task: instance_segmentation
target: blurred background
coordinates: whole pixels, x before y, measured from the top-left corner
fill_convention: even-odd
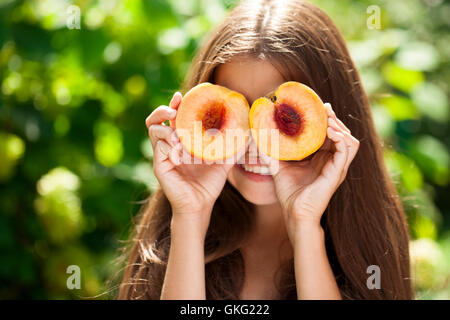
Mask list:
[[[56,299],[111,298],[105,283],[118,271],[113,262],[122,240],[127,240],[131,219],[139,209],[139,202],[147,197],[157,185],[151,166],[152,153],[143,121],[153,108],[167,103],[174,91],[178,89],[196,49],[205,34],[220,21],[236,0],[78,0],[42,0],[30,1],[0,0],[0,299]],[[440,0],[314,1],[330,15],[345,37],[369,95],[378,130],[385,143],[385,159],[407,210],[411,233],[411,256],[415,287],[419,299],[450,299],[450,220],[449,163],[450,3]],[[81,269],[81,289],[69,290],[66,285],[68,265],[78,265]],[[82,16],[77,22],[77,7]]]

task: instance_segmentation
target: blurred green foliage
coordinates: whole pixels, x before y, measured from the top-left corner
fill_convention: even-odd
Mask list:
[[[53,0],[27,1],[1,0],[0,5],[0,253],[0,298],[107,298],[105,281],[117,272],[112,262],[120,240],[126,239],[131,218],[139,208],[139,202],[158,185],[149,162],[152,156],[143,121],[155,106],[167,103],[172,93],[179,88],[196,48],[205,34],[221,20],[235,1],[231,0],[97,0]],[[387,164],[404,202],[410,225],[413,274],[419,299],[450,298],[450,264],[449,129],[450,37],[449,28],[450,4],[441,0],[360,0],[322,1],[314,1],[329,14],[344,34],[371,101],[377,128],[385,143]],[[80,266],[82,273],[82,290],[68,290],[66,268],[72,264]],[[73,3],[81,9],[81,29],[70,29],[65,25],[72,15],[68,8]],[[366,11],[371,4],[380,8],[381,29],[369,29],[366,24],[372,13]]]

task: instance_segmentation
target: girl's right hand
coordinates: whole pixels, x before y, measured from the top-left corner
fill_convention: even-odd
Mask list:
[[[146,119],[146,124],[153,149],[153,171],[172,207],[172,219],[185,218],[199,222],[204,236],[207,230],[213,205],[221,192],[227,179],[227,174],[233,164],[201,164],[185,163],[184,159],[190,159],[190,155],[183,148],[173,128],[165,125],[164,121],[169,120],[173,124],[183,96],[177,91],[171,99],[169,106],[161,106],[154,110]]]

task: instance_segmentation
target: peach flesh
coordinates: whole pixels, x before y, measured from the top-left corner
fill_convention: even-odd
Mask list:
[[[181,143],[186,151],[197,159],[202,159],[206,161],[214,161],[226,159],[233,159],[234,156],[243,150],[249,138],[249,107],[248,103],[243,95],[224,87],[205,82],[194,87],[185,94],[179,106],[176,119],[173,124]]]
[[[281,85],[273,92],[264,97],[255,100],[251,106],[249,118],[253,137],[259,149],[273,158],[281,160],[291,160],[298,161],[306,158],[318,150],[323,144],[326,138],[326,131],[328,126],[326,109],[321,99],[312,89],[305,85],[297,82],[289,81]],[[270,138],[266,135],[270,132],[279,132],[280,136],[270,134]]]

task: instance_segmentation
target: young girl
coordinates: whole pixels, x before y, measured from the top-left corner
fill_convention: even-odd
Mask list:
[[[381,142],[375,130],[369,104],[358,74],[342,37],[328,16],[312,4],[299,0],[280,1],[260,0],[245,2],[236,7],[210,37],[204,48],[196,55],[183,92],[202,82],[209,82],[227,87],[243,94],[251,105],[254,100],[267,94],[284,82],[292,80],[307,84],[325,101],[328,115],[327,140],[318,151],[303,161],[280,161],[279,170],[269,175],[259,174],[270,169],[272,158],[253,158],[247,150],[245,165],[213,164],[184,164],[172,135],[174,128],[162,124],[167,120],[175,120],[182,95],[176,92],[168,106],[160,106],[145,120],[154,151],[153,168],[162,188],[153,193],[141,212],[127,257],[127,262],[119,292],[119,299],[412,299],[410,279],[407,224],[400,201],[383,162]]]

